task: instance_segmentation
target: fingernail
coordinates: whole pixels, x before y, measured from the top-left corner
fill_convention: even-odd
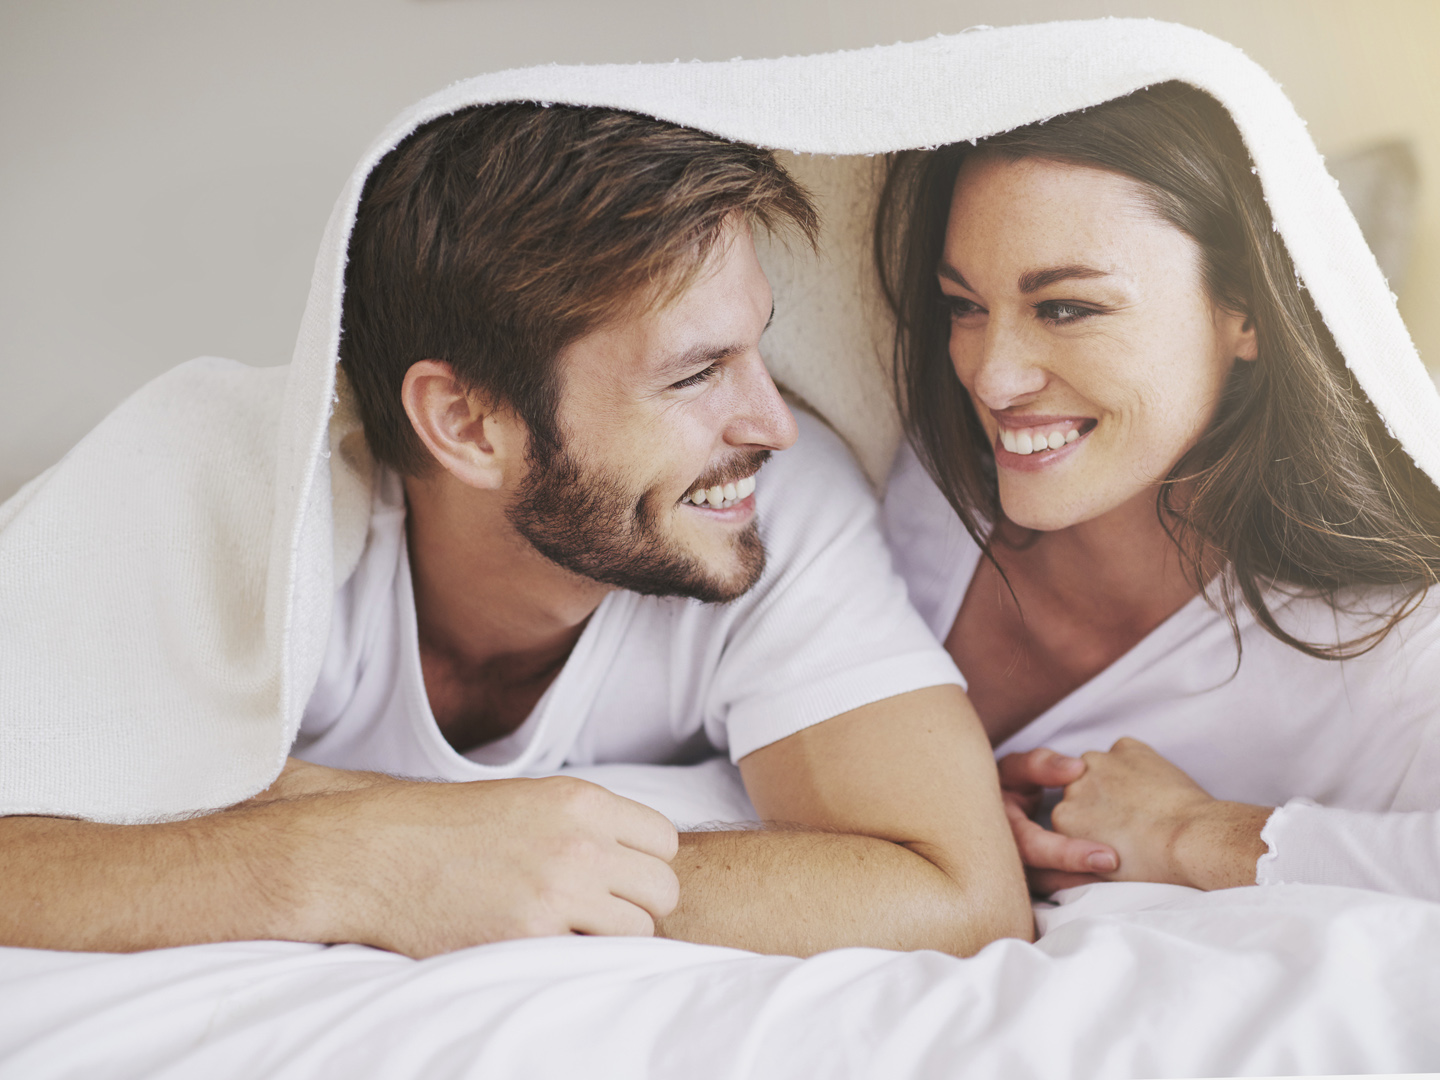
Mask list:
[[[1087,864],[1091,870],[1100,873],[1114,872],[1118,864],[1115,856],[1105,852],[1094,852],[1087,857]]]

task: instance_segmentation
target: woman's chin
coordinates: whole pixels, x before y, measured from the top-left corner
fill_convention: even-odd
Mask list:
[[[1076,505],[1070,500],[1062,498],[1045,498],[1045,492],[1005,490],[1009,486],[1002,483],[1000,493],[1001,507],[1008,521],[1025,529],[1043,532],[1055,532],[1083,522],[1093,515],[1087,512],[1086,507]]]
[[[1012,524],[1028,530],[1042,532],[1056,532],[1076,523],[1067,516],[1041,512],[1028,508],[1014,512],[1002,503],[1007,520]]]

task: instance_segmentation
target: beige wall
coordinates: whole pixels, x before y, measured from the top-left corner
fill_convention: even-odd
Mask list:
[[[174,364],[207,352],[261,365],[286,362],[305,298],[314,251],[334,195],[368,139],[402,107],[453,80],[483,71],[530,63],[711,59],[820,51],[918,38],[971,26],[1102,15],[1147,15],[1190,23],[1241,45],[1287,87],[1323,150],[1337,153],[1391,135],[1415,139],[1423,165],[1420,233],[1401,306],[1425,357],[1440,359],[1440,185],[1440,4],[1430,0],[921,0],[732,0],[680,5],[670,0],[281,0],[199,4],[176,0],[13,0],[0,6],[0,442],[0,500],[53,461],[132,389]]]

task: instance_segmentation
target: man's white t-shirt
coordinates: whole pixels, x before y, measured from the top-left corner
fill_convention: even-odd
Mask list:
[[[1259,866],[1261,881],[1310,881],[1362,885],[1440,898],[1440,814],[1391,812],[1440,810],[1440,597],[1433,595],[1371,652],[1347,661],[1318,661],[1277,640],[1243,610],[1238,611],[1241,657],[1227,618],[1198,595],[1108,668],[1058,702],[995,749],[998,757],[1044,745],[1070,755],[1109,748],[1124,735],[1146,741],[1217,798],[1285,808],[1272,817],[1265,832],[1272,849]],[[982,553],[909,447],[903,448],[892,473],[882,515],[897,569],[908,583],[911,599],[939,641],[948,637]],[[1317,600],[1289,598],[1276,609],[1281,623],[1303,640],[1336,642],[1357,636],[1366,626]]]
[[[567,662],[522,726],[509,736],[461,754],[445,741],[431,712],[421,672],[414,600],[405,538],[403,486],[393,473],[382,474],[376,486],[369,537],[357,569],[336,595],[331,634],[322,673],[305,712],[294,754],[333,767],[459,781],[554,773],[564,768],[617,763],[686,764],[724,752],[733,761],[815,723],[879,700],[928,686],[962,682],[954,664],[910,606],[904,584],[893,571],[869,485],[838,437],[815,418],[800,413],[797,446],[774,456],[758,475],[755,499],[768,561],[761,579],[746,595],[725,605],[612,591],[592,615]]]

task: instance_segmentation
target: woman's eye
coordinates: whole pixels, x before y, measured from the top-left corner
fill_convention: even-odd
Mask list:
[[[672,389],[682,389],[698,385],[710,379],[718,370],[718,365],[712,364],[702,370],[684,379],[672,384]]]
[[[974,302],[965,298],[942,293],[942,304],[952,319],[962,319],[985,311],[982,307]]]
[[[1097,313],[1093,308],[1070,302],[1060,301],[1045,301],[1035,305],[1035,309],[1041,318],[1054,324],[1065,324],[1077,322]]]

